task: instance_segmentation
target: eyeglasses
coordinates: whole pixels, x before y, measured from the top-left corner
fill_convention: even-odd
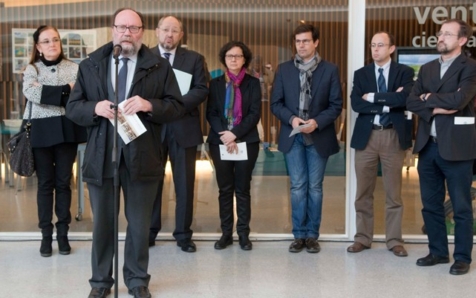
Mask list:
[[[449,32],[444,32],[440,31],[436,33],[436,36],[439,37],[444,36],[442,37],[448,38],[446,37],[458,36],[458,34],[454,34]]]
[[[296,39],[298,40],[295,40],[296,45],[302,44],[304,45],[308,45],[310,44],[312,40],[308,39],[300,40]]]
[[[386,46],[389,46],[389,44],[379,43],[373,43],[369,45],[371,48],[382,48]]]
[[[139,32],[143,27],[144,26],[132,26],[118,25],[114,25],[115,29],[116,27],[117,32],[121,33],[125,33],[128,28],[130,32],[130,33],[135,34]]]
[[[238,60],[243,58],[245,56],[241,55],[233,55],[227,54],[229,55],[225,55],[225,58],[229,60],[233,60],[234,59]]]
[[[177,35],[182,31],[178,29],[164,28],[157,28],[166,34],[171,33],[174,35]]]
[[[54,38],[50,40],[45,40],[38,42],[38,44],[47,45],[49,45],[51,43],[59,43],[60,41],[60,39],[58,38]]]

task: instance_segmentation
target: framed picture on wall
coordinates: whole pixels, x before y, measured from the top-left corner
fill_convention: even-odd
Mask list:
[[[61,38],[63,50],[66,57],[74,62],[78,63],[85,59],[90,52],[96,48],[96,30],[58,30]],[[33,40],[32,36],[36,29],[24,29],[12,28],[12,52],[13,62],[12,60],[13,73],[22,73],[26,66],[28,65],[33,48]]]
[[[414,80],[417,80],[419,70],[422,65],[433,60],[438,59],[440,55],[435,48],[423,48],[405,47],[401,47],[396,49],[395,53],[396,61],[399,63],[404,64],[408,66],[413,68],[415,72]]]

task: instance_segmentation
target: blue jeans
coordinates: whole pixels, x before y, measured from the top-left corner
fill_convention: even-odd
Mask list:
[[[314,145],[305,145],[301,134],[298,134],[295,138],[292,146],[289,152],[285,154],[291,185],[291,200],[293,229],[292,231],[295,238],[318,238],[321,219],[323,191],[322,187],[327,158],[321,157],[317,152]]]

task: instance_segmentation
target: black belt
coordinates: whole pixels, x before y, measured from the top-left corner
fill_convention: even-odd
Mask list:
[[[384,127],[384,126],[373,124],[373,130],[380,130],[393,129],[393,124],[389,124],[389,125]]]
[[[430,139],[433,143],[437,143],[437,137],[431,136],[430,135]]]

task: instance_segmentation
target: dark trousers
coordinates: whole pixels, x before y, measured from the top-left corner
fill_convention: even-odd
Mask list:
[[[438,144],[430,140],[419,154],[418,170],[420,183],[420,187],[423,206],[422,213],[428,236],[430,253],[437,256],[449,256],[447,233],[445,219],[444,202],[446,193],[445,184],[445,180],[447,185],[449,194],[453,207],[455,226],[455,246],[453,256],[455,260],[471,263],[471,256],[473,244],[473,220],[471,192],[473,160],[463,161],[449,161],[442,158],[438,151]]]
[[[150,277],[147,272],[149,259],[148,238],[152,208],[157,188],[157,181],[131,181],[129,172],[122,160],[119,169],[119,183],[122,188],[124,197],[124,211],[127,222],[126,237],[125,241],[123,275],[126,286],[130,289],[139,286],[148,286]],[[88,187],[92,211],[94,216],[93,227],[92,256],[91,255],[92,276],[89,282],[92,287],[98,287],[111,288],[114,283],[112,276],[114,249],[114,191],[113,178],[103,179],[103,184],[99,186],[88,182]]]
[[[162,163],[166,166],[168,156],[170,159],[176,196],[175,219],[175,229],[172,235],[178,240],[191,239],[193,232],[190,227],[192,223],[193,215],[194,185],[195,179],[195,169],[197,146],[186,148],[181,147],[175,139],[174,135],[170,129],[170,126],[166,126],[166,135],[162,145]],[[154,240],[161,228],[162,192],[163,194],[164,179],[160,179],[158,189],[153,208],[149,239],[150,241]]]
[[[71,221],[71,214],[70,210],[71,204],[71,190],[70,186],[72,175],[72,169],[77,153],[77,143],[62,143],[50,147],[38,148],[33,148],[33,152],[35,165],[36,174],[38,179],[37,199],[39,227],[42,231],[43,236],[51,236],[53,233],[53,226],[52,222],[53,216],[53,207],[57,218],[56,226],[57,230],[57,234],[63,236],[67,235]]]
[[[238,219],[236,228],[239,236],[248,236],[250,232],[251,207],[250,184],[252,178],[252,174],[259,152],[259,142],[247,144],[248,160],[240,161],[222,161],[220,157],[219,145],[209,144],[210,154],[214,164],[216,173],[216,177],[219,190],[219,212],[220,216],[222,233],[225,235],[231,235],[233,232],[234,214],[233,209],[233,197],[236,196],[237,215]]]

